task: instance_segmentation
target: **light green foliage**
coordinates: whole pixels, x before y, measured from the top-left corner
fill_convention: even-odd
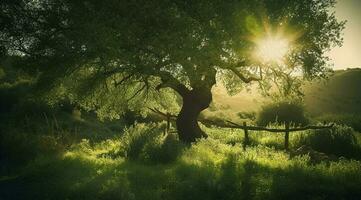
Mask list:
[[[142,153],[143,153],[144,148],[148,145],[152,145],[149,143],[154,143],[158,141],[161,133],[160,127],[155,124],[149,124],[151,125],[147,126],[144,124],[137,124],[126,130],[122,138],[122,145],[121,150],[120,150],[124,157],[135,160],[140,158]]]
[[[139,83],[128,84],[119,86],[114,86],[113,78],[109,78],[104,82],[98,80],[91,75],[78,74],[79,72],[65,78],[54,87],[50,92],[45,94],[44,97],[48,103],[55,105],[64,100],[68,99],[69,101],[87,111],[96,111],[97,115],[101,120],[110,119],[119,119],[124,116],[125,112],[129,110],[138,113],[139,115],[146,116],[149,112],[148,106],[150,108],[158,107],[161,110],[166,110],[173,113],[177,112],[179,109],[178,98],[175,93],[174,93],[169,90],[154,91],[154,83],[146,90],[138,92],[143,86]],[[157,82],[156,79],[148,81]]]
[[[167,163],[175,160],[179,154],[182,150],[182,145],[177,139],[176,134],[168,134],[167,136],[163,135],[164,126],[160,126],[160,124],[135,124],[130,128],[125,130],[124,134],[120,140],[120,149],[118,154],[124,157],[132,160],[136,160],[151,163]]]
[[[228,95],[233,96],[241,92],[247,85],[246,85],[241,81],[239,79],[236,75],[231,72],[224,70],[219,70],[217,75],[218,81],[219,82],[223,84],[226,90]]]

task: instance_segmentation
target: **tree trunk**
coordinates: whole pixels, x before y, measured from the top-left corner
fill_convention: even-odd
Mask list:
[[[198,117],[201,112],[208,107],[212,100],[211,88],[198,88],[191,90],[188,94],[182,95],[183,99],[183,105],[181,110],[177,118],[176,122],[179,139],[184,142],[189,143],[196,141],[196,138],[207,137],[206,133],[203,132],[199,126],[198,121]]]

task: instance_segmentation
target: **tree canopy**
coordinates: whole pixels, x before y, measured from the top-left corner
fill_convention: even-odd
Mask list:
[[[178,132],[187,134],[180,134],[180,138],[185,141],[192,141],[203,134],[196,123],[199,112],[208,107],[212,99],[211,88],[218,82],[222,82],[231,94],[236,93],[247,83],[254,81],[266,92],[275,83],[287,96],[298,92],[297,76],[303,74],[305,78],[323,77],[328,70],[327,63],[328,58],[324,55],[332,46],[342,44],[341,32],[345,22],[337,22],[335,15],[328,10],[334,6],[336,0],[232,0],[228,1],[214,0],[133,0],[129,1],[119,0],[100,1],[96,0],[77,1],[69,0],[6,0],[1,2],[0,38],[3,55],[21,57],[17,64],[29,72],[40,73],[38,84],[47,88],[56,88],[54,96],[64,96],[78,102],[85,108],[97,110],[101,113],[117,117],[124,108],[134,108],[145,107],[146,102],[163,104],[167,101],[174,102],[177,98],[174,94],[178,94],[184,101],[177,122]],[[291,44],[282,63],[261,60],[256,54],[258,41],[267,37],[283,37]],[[162,92],[161,88],[169,88],[176,93]]]

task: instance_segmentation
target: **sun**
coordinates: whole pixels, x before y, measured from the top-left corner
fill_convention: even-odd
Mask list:
[[[259,59],[263,62],[268,63],[275,63],[279,64],[283,63],[283,61],[286,55],[289,51],[290,46],[289,42],[286,38],[278,37],[274,37],[268,36],[268,37],[260,39],[256,42],[256,54],[258,58]]]

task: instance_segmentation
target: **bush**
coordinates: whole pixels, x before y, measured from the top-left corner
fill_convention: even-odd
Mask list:
[[[238,118],[244,119],[248,119],[252,120],[252,121],[256,119],[256,113],[254,112],[240,112],[236,114],[240,117]]]
[[[0,149],[0,163],[2,163],[2,170],[10,170],[15,166],[19,166],[24,165],[41,155],[51,155],[53,156],[60,153],[65,149],[64,145],[60,142],[54,136],[46,135],[31,135],[20,132],[11,132],[1,136]]]
[[[266,126],[272,123],[280,124],[289,123],[296,125],[304,125],[308,123],[308,119],[306,118],[304,114],[304,110],[303,106],[298,103],[292,102],[279,102],[277,103],[271,104],[264,106],[258,115],[257,120],[257,124],[261,125],[262,126]]]
[[[160,135],[153,140],[146,144],[143,151],[141,155],[141,159],[144,161],[152,163],[168,163],[176,160],[178,156],[182,150],[182,146],[180,142],[177,140],[176,135],[172,134],[170,134],[164,137]]]
[[[351,158],[359,157],[360,153],[361,153],[357,144],[357,140],[354,134],[355,134],[354,130],[350,127],[337,125],[329,129],[325,129],[308,131],[306,134],[300,136],[300,137],[296,143],[296,146],[306,145],[310,146],[314,150],[338,156],[343,156]]]
[[[338,124],[346,125],[351,127],[355,130],[359,132],[361,132],[361,117],[360,115],[352,114],[326,114],[315,118],[318,121],[324,122],[322,121],[330,122],[334,122]]]
[[[167,136],[163,136],[160,124],[136,124],[130,128],[125,131],[125,133],[121,139],[121,155],[131,160],[138,160],[146,162],[154,162],[167,163],[175,160],[181,151],[182,144],[177,140],[176,135],[168,134]]]

